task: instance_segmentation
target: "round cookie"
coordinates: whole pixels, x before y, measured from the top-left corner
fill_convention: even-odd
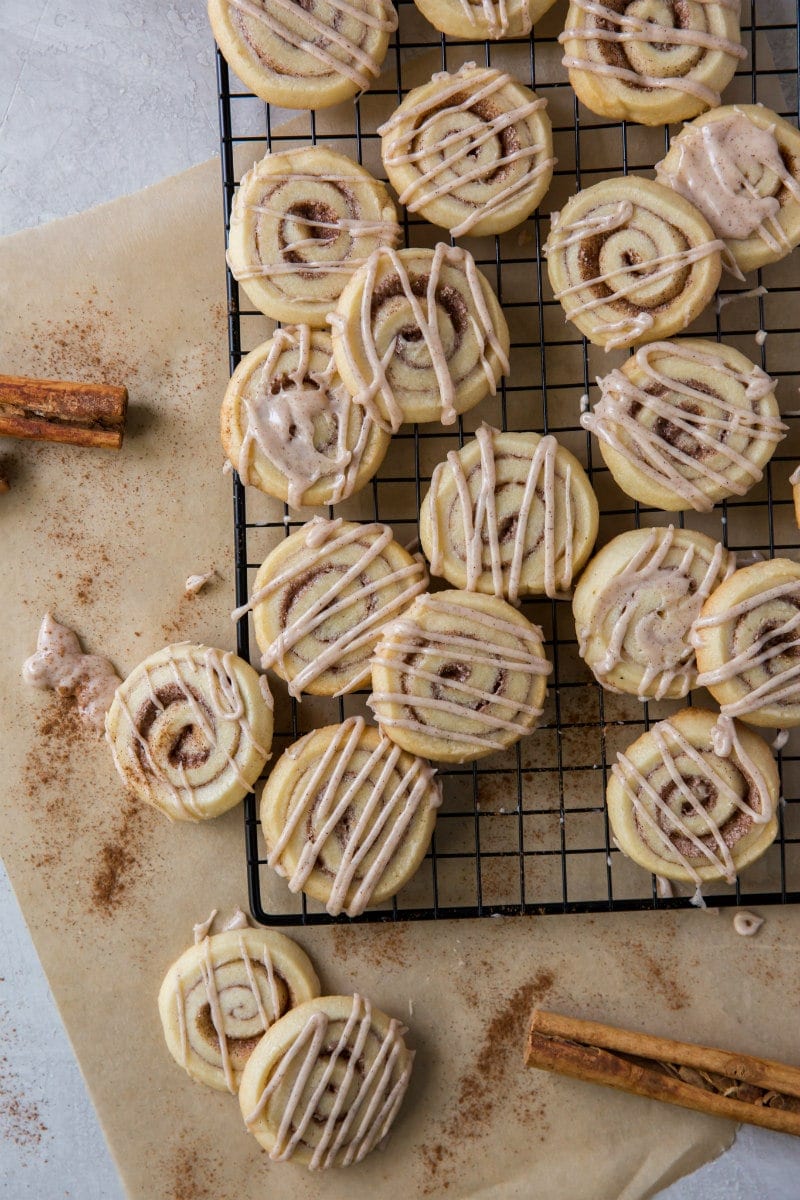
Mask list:
[[[681,331],[708,305],[719,283],[724,243],[716,239],[705,218],[687,200],[670,189],[643,177],[625,176],[603,181],[577,193],[553,219],[545,250],[549,276],[555,298],[561,301],[565,314],[590,341],[608,350],[654,341]]]
[[[405,615],[386,627],[372,659],[373,693],[368,703],[384,733],[408,752],[444,762],[467,762],[508,748],[537,725],[546,693],[546,677],[552,670],[544,655],[541,631],[502,598],[469,592],[448,591],[420,596]]]
[[[501,40],[507,38],[527,37],[534,25],[552,6],[555,0],[415,0],[417,7],[436,29],[452,38],[474,40]]]
[[[243,175],[232,206],[227,257],[230,270],[257,309],[277,321],[324,327],[348,280],[378,247],[394,246],[401,236],[395,209],[385,187],[354,161],[320,145],[269,154]]]

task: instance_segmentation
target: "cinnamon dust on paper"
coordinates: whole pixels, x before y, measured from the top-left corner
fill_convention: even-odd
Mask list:
[[[39,1146],[48,1127],[43,1121],[37,1104],[25,1096],[18,1079],[11,1069],[6,1055],[1,1055],[0,1060],[0,1137],[21,1149],[32,1149]]]

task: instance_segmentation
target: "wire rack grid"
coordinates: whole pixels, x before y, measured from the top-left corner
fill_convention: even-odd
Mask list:
[[[452,41],[434,32],[409,0],[398,0],[399,24],[380,78],[369,92],[332,110],[299,114],[276,113],[241,86],[217,53],[222,175],[226,234],[238,178],[265,151],[322,142],[352,156],[384,180],[376,130],[408,91],[438,70],[454,70],[468,60],[503,67],[547,99],[559,165],[541,210],[508,235],[462,240],[497,290],[512,333],[511,369],[497,393],[451,427],[402,427],[378,475],[362,493],[336,508],[336,516],[389,523],[401,543],[415,539],[419,506],[436,462],[465,441],[483,419],[502,428],[554,433],[584,462],[601,504],[600,545],[628,527],[669,523],[667,515],[632,502],[617,489],[579,420],[583,395],[593,393],[592,380],[625,356],[604,355],[565,324],[560,306],[552,297],[541,253],[552,212],[578,189],[618,172],[648,174],[669,145],[670,131],[599,120],[579,105],[567,81],[557,40],[567,8],[558,1],[529,37],[500,43]],[[418,874],[394,900],[357,920],[382,921],[675,908],[691,904],[690,896],[661,896],[655,880],[615,849],[603,801],[610,762],[645,729],[682,705],[645,703],[603,691],[578,656],[571,607],[562,601],[532,601],[522,609],[542,629],[554,671],[541,727],[509,751],[464,766],[441,769],[444,799],[430,851]],[[800,378],[792,352],[800,327],[800,276],[796,257],[790,257],[740,284],[725,285],[718,302],[689,331],[737,346],[778,379],[782,408],[791,408]],[[726,501],[710,514],[679,515],[679,524],[706,531],[747,559],[799,554],[788,477],[800,454],[800,424],[785,412],[791,430],[758,486],[744,498]],[[800,55],[797,0],[752,0],[743,4],[743,42],[750,53],[723,97],[725,103],[761,103],[797,120]],[[705,898],[709,906],[800,902],[800,739],[793,735],[778,755],[784,797],[778,839],[735,886],[717,885]],[[269,549],[310,517],[244,488],[233,474],[237,606],[246,602],[255,572]],[[290,892],[268,867],[253,795],[245,806],[245,840],[251,911],[258,922],[283,926],[333,923],[320,904]],[[275,754],[308,730],[365,710],[366,691],[332,701],[309,697],[298,706],[277,683]],[[240,288],[227,273],[230,370],[271,331],[264,317],[240,302]],[[403,212],[405,244],[431,246],[447,234]],[[252,633],[246,616],[238,622],[238,652],[249,659]],[[753,340],[757,329],[769,333],[760,346]]]

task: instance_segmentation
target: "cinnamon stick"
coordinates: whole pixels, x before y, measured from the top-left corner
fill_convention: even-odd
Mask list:
[[[709,1114],[800,1136],[800,1068],[761,1058],[663,1038],[536,1009],[532,1016],[525,1056],[526,1066],[552,1071]]]
[[[104,384],[44,380],[14,376],[0,375],[0,435],[92,447],[119,449],[122,444],[128,397],[126,387]]]

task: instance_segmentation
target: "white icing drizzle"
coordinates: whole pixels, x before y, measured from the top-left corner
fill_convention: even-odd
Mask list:
[[[739,936],[750,937],[756,935],[764,923],[764,919],[747,910],[742,910],[735,913],[732,922],[734,930]]]
[[[315,12],[315,4],[308,8],[293,0],[264,0],[264,4],[251,0],[226,0],[230,7],[266,26],[273,34],[295,48],[303,51],[330,69],[331,73],[345,75],[363,91],[380,72],[380,65],[373,54],[368,53],[358,43],[335,27],[334,22],[342,18],[350,18],[346,25],[352,29],[354,20],[369,28],[390,32],[397,28],[397,13],[390,3],[380,3],[381,15],[377,16],[345,0],[326,0],[326,7],[331,9],[333,15],[330,21],[321,19]],[[309,33],[303,33],[293,30],[279,17],[283,12],[293,20],[308,25]],[[335,53],[333,47],[339,48],[340,53]]]
[[[528,0],[523,0],[516,6],[515,11],[511,12],[508,0],[459,0],[462,11],[472,27],[477,28],[478,23],[475,11],[476,7],[486,22],[488,38],[495,40],[502,39],[508,34],[511,28],[511,17],[519,22],[515,36],[527,36],[533,27]]]
[[[585,657],[589,639],[600,634],[610,614],[616,613],[608,638],[608,648],[602,660],[591,664],[593,672],[604,685],[615,691],[606,678],[629,656],[626,646],[631,641],[641,652],[640,666],[644,662],[639,699],[644,702],[656,683],[654,699],[662,700],[677,682],[679,696],[685,696],[694,686],[696,675],[695,650],[688,638],[702,607],[712,590],[735,571],[735,561],[718,542],[708,563],[703,562],[694,543],[687,544],[678,563],[669,566],[667,560],[676,542],[676,529],[671,525],[666,528],[653,528],[649,536],[629,562],[601,592],[588,625],[577,629],[580,653]],[[642,610],[639,603],[644,589],[648,589],[653,607]]]
[[[341,334],[341,344],[351,369],[360,384],[353,400],[365,408],[374,421],[389,432],[397,433],[404,419],[402,407],[395,396],[387,371],[394,355],[399,334],[390,341],[383,356],[378,353],[373,325],[373,312],[378,273],[386,261],[397,279],[413,316],[414,322],[425,343],[441,399],[441,423],[450,425],[456,421],[456,383],[453,379],[439,328],[437,296],[442,268],[446,265],[458,270],[465,280],[466,301],[471,301],[477,315],[469,313],[469,325],[476,340],[479,360],[492,395],[497,391],[494,372],[486,351],[494,351],[504,374],[509,368],[508,359],[496,335],[474,260],[468,252],[460,247],[437,243],[427,272],[428,280],[424,305],[413,291],[411,281],[399,253],[390,247],[379,247],[370,256],[365,267],[361,296],[359,349],[364,353],[369,364],[366,378],[361,372],[346,333],[347,323],[339,313],[330,313],[328,323]],[[384,418],[375,402],[378,392],[382,394],[389,419]]]
[[[377,523],[357,526],[340,533],[341,518],[332,522],[320,517],[311,522],[306,541],[308,547],[321,550],[317,560],[300,559],[253,594],[248,604],[232,613],[234,621],[277,591],[289,585],[317,563],[329,559],[334,561],[338,550],[360,540],[365,543],[356,562],[342,572],[336,572],[333,581],[311,606],[294,621],[288,624],[262,656],[262,668],[266,669],[285,660],[285,656],[295,645],[334,615],[357,607],[361,601],[397,584],[402,585],[398,593],[379,608],[346,629],[301,670],[288,685],[289,694],[298,698],[306,686],[346,655],[376,640],[379,630],[398,610],[407,607],[414,597],[425,590],[428,580],[424,565],[419,558],[409,565],[389,572],[356,588],[352,593],[344,594],[351,583],[365,573],[393,539],[392,529]],[[368,664],[357,680],[369,678],[370,668]],[[345,685],[350,691],[358,682]]]
[[[661,22],[629,13],[619,13],[607,5],[589,0],[572,0],[573,7],[600,21],[613,25],[613,29],[605,29],[588,22],[583,26],[568,26],[559,37],[560,44],[569,40],[618,44],[635,43],[649,43],[653,46],[685,46],[726,54],[738,59],[744,59],[747,53],[740,43],[705,30],[667,26]],[[669,74],[662,77],[587,57],[565,55],[561,63],[569,69],[577,69],[650,89],[664,89],[677,91],[697,97],[710,107],[717,107],[721,101],[719,92],[690,75]],[[738,13],[739,0],[716,0],[716,7],[727,8]],[[702,5],[714,0],[699,0]]]
[[[560,475],[556,469],[559,444],[553,435],[542,437],[530,459],[515,528],[512,554],[507,581],[504,577],[495,502],[497,449],[495,440],[500,432],[484,423],[476,432],[481,454],[478,491],[473,501],[461,458],[455,450],[449,452],[445,463],[438,464],[432,475],[430,489],[430,507],[432,538],[431,569],[434,574],[441,574],[443,563],[439,514],[437,504],[445,473],[449,469],[456,487],[466,555],[466,590],[476,590],[478,580],[484,571],[484,540],[488,547],[494,592],[501,597],[506,593],[510,602],[517,603],[531,510],[537,501],[544,509],[542,551],[544,562],[545,594],[553,598],[564,598],[572,585],[575,523],[570,465]],[[556,513],[563,508],[565,521],[564,543],[556,541]]]
[[[332,916],[344,911],[352,918],[364,912],[386,868],[401,845],[405,834],[426,795],[432,808],[442,801],[438,787],[431,787],[436,770],[424,760],[415,756],[408,770],[401,772],[397,764],[403,752],[383,734],[356,773],[350,764],[359,747],[367,723],[361,716],[345,719],[315,765],[289,811],[282,833],[269,854],[268,865],[277,869],[284,851],[302,824],[308,829],[308,839],[288,883],[291,892],[301,891],[318,862],[329,838],[336,836],[336,831],[362,787],[372,787],[358,818],[348,831],[326,906]],[[361,865],[380,836],[386,832],[384,843],[369,868],[362,874]],[[348,893],[356,879],[359,883],[350,903],[346,903]],[[287,752],[293,759],[299,756],[302,742]]]
[[[187,596],[193,596],[199,594],[214,578],[217,573],[214,566],[208,572],[201,574],[194,574],[189,576],[186,580],[184,589]]]
[[[719,313],[730,304],[740,301],[760,297],[768,294],[768,290],[764,285],[760,285],[751,289],[744,291],[739,291],[718,296],[716,307]]]
[[[209,936],[210,931],[217,916],[218,911],[215,907],[204,921],[197,923],[193,925],[193,940],[195,945],[200,944],[203,940]]]
[[[392,1018],[368,1070],[357,1080],[358,1068],[369,1038],[373,1035],[371,1003],[355,993],[351,1012],[335,1045],[326,1047],[326,1037],[331,1021],[325,1012],[317,1011],[310,1016],[268,1080],[254,1110],[245,1117],[245,1124],[251,1128],[258,1120],[275,1092],[294,1077],[270,1158],[277,1162],[289,1160],[312,1122],[323,1124],[308,1167],[312,1170],[329,1168],[343,1149],[342,1166],[361,1161],[387,1135],[408,1086],[414,1055],[407,1052],[405,1064],[398,1073],[397,1062],[403,1053],[402,1024]],[[320,1075],[303,1106],[304,1095],[315,1071]],[[314,1117],[324,1095],[326,1117]],[[320,1072],[323,1052],[327,1059]]]
[[[546,106],[546,101],[538,98],[504,111],[499,109],[490,119],[476,114],[474,122],[462,129],[459,124],[430,148],[424,142],[441,123],[465,113],[473,114],[477,104],[485,102],[515,81],[507,74],[493,69],[477,70],[474,63],[467,63],[453,76],[443,72],[432,77],[442,85],[426,99],[396,112],[377,132],[386,139],[382,157],[387,167],[415,163],[430,157],[433,149],[441,155],[433,165],[422,171],[399,195],[399,203],[415,213],[440,196],[452,196],[466,206],[472,203],[458,194],[462,186],[484,179],[488,171],[494,174],[518,161],[531,160],[522,175],[498,190],[450,230],[455,238],[468,233],[478,221],[498,211],[507,202],[551,169],[556,161],[554,157],[543,157],[544,144],[521,145],[517,149],[463,173],[454,169],[466,159],[476,157],[484,144],[526,121],[533,114]],[[418,139],[422,140],[422,148],[414,149]],[[462,0],[471,11],[469,0]]]
[[[768,331],[761,329],[756,332],[755,337],[756,344],[759,346],[763,346],[767,339],[768,335]]]
[[[227,931],[239,929],[246,929],[250,927],[250,922],[246,913],[237,905],[232,915],[227,922],[224,922],[223,929]]]
[[[49,612],[42,619],[38,634],[36,652],[23,663],[22,674],[26,684],[41,689],[52,689],[63,695],[74,695],[80,716],[98,730],[103,730],[106,714],[122,681],[109,660],[103,656],[85,654],[74,631],[56,621]]]
[[[772,743],[772,747],[776,752],[782,750],[788,742],[790,735],[790,731],[787,729],[778,730],[778,731]]]
[[[755,364],[747,374],[729,367],[720,356],[703,353],[678,341],[652,343],[637,350],[634,362],[649,380],[645,387],[638,386],[619,368],[597,381],[602,396],[591,413],[581,414],[580,423],[658,485],[666,487],[687,500],[696,511],[711,511],[714,502],[694,480],[686,476],[686,469],[694,470],[733,494],[744,495],[764,472],[746,456],[721,439],[724,434],[744,433],[751,442],[780,442],[787,428],[778,417],[757,412],[757,404],[774,390],[774,381]],[[661,371],[655,359],[666,355],[706,368],[713,373],[708,383],[713,386],[715,376],[741,385],[752,408],[742,408],[719,396]],[[668,441],[657,429],[659,419],[696,443],[698,456]],[[740,481],[704,462],[701,452],[704,448],[739,468],[746,477]],[[642,410],[654,420],[649,428],[636,414]]]
[[[793,487],[799,485],[800,485],[800,466],[798,466],[792,473],[789,478],[789,482]]]
[[[674,897],[675,893],[672,881],[665,877],[656,875],[656,889],[658,897],[662,899],[670,899]]]
[[[657,746],[661,760],[689,817],[703,819],[709,832],[701,837],[683,820],[682,812],[670,806],[627,756],[619,752],[612,770],[634,810],[638,824],[652,834],[663,847],[664,861],[680,863],[699,890],[702,880],[694,865],[672,839],[678,837],[689,842],[700,857],[720,872],[730,884],[737,878],[735,862],[721,828],[709,810],[705,808],[681,775],[675,756],[690,759],[693,775],[706,783],[710,789],[731,807],[746,815],[755,824],[766,824],[772,819],[773,807],[768,784],[754,760],[747,754],[734,730],[734,747],[737,764],[749,785],[747,795],[754,793],[758,800],[758,808],[746,802],[709,760],[713,755],[698,750],[676,726],[667,719],[654,726],[650,732]],[[646,798],[666,824],[666,830],[653,816],[641,797]]]

